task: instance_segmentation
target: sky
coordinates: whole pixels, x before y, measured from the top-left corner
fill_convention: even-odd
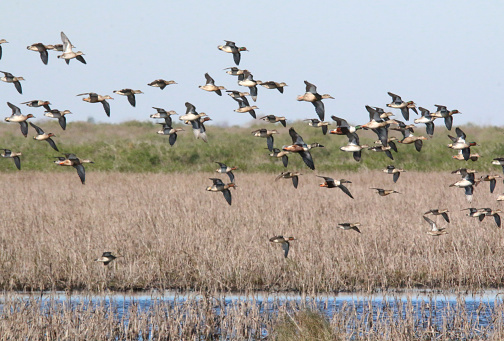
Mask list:
[[[287,117],[288,121],[317,118],[314,108],[310,103],[296,101],[296,96],[305,93],[304,79],[316,85],[319,93],[330,93],[335,99],[324,100],[327,120],[334,114],[356,124],[364,124],[370,119],[364,105],[384,107],[391,102],[389,91],[432,111],[436,103],[463,113],[454,117],[454,126],[470,122],[482,125],[504,125],[504,117],[500,107],[503,96],[504,26],[504,2],[442,1],[219,1],[89,1],[84,3],[75,1],[5,1],[1,3],[0,39],[6,39],[0,69],[25,78],[22,95],[18,94],[12,84],[0,82],[0,111],[10,117],[7,101],[20,105],[24,114],[30,113],[43,118],[43,108],[29,108],[18,103],[34,99],[49,100],[53,108],[73,111],[67,122],[92,119],[97,122],[117,123],[130,120],[149,120],[156,106],[184,114],[184,103],[189,102],[211,117],[215,125],[250,125],[250,114],[234,112],[238,104],[224,93],[222,97],[197,88],[205,83],[204,73],[209,72],[217,84],[233,90],[248,91],[237,84],[237,78],[226,74],[223,69],[234,65],[232,55],[216,49],[228,39],[250,50],[242,53],[240,68],[250,70],[255,79],[288,83],[284,93],[259,87],[256,112],[259,117],[270,114]],[[76,49],[84,52],[87,66],[73,59],[69,65],[56,57],[61,52],[49,51],[49,65],[43,65],[38,53],[25,49],[32,43],[61,44],[60,31],[65,32]],[[76,94],[91,92],[111,95],[111,118],[106,116],[101,104],[89,104]],[[112,93],[123,88],[139,89],[145,93],[136,96],[137,106],[132,108],[125,97]],[[162,89],[146,86],[158,77],[179,83]],[[399,110],[391,109],[397,115],[401,118]]]

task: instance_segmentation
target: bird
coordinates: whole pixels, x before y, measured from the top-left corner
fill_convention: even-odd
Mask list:
[[[456,150],[462,150],[462,154],[464,158],[464,160],[468,160],[470,156],[470,148],[471,146],[475,146],[478,144],[475,142],[466,142],[466,135],[458,126],[455,131],[456,131],[457,138],[450,135],[447,136],[452,140],[453,143],[446,145],[450,148]]]
[[[202,117],[207,115],[204,113],[197,113],[196,108],[195,106],[188,102],[185,102],[186,109],[186,113],[185,114],[180,116],[178,120],[184,121],[187,125],[189,121],[198,120]]]
[[[234,175],[232,171],[239,169],[236,167],[229,167],[225,164],[220,162],[214,162],[218,164],[219,164],[220,167],[217,169],[216,168],[216,172],[223,174],[225,174],[224,173],[228,175],[231,182],[232,183],[234,183],[234,179],[235,179]]]
[[[359,139],[358,135],[354,132],[353,133],[349,133],[347,134],[348,140],[349,140],[347,145],[339,148],[343,151],[346,152],[353,152],[353,157],[355,161],[359,162],[361,159],[361,153],[362,149],[370,147],[367,145],[360,145],[359,143]]]
[[[423,140],[427,140],[429,138],[422,136],[417,136],[413,135],[413,127],[410,126],[412,125],[407,125],[403,122],[395,120],[398,124],[399,122],[399,127],[390,128],[393,130],[396,130],[401,132],[403,136],[403,139],[398,141],[399,143],[406,144],[410,144],[414,143],[415,149],[419,152],[421,151],[423,144]]]
[[[256,106],[251,106],[241,98],[239,97],[237,98],[233,97],[234,100],[239,103],[239,108],[234,110],[236,112],[242,113],[246,113],[248,112],[255,120],[256,116],[255,109],[260,109]]]
[[[240,47],[236,46],[235,42],[226,40],[223,40],[227,43],[224,45],[218,45],[218,49],[224,52],[233,54],[233,59],[236,65],[239,65],[241,57],[240,51],[249,51],[244,47]]]
[[[53,118],[57,118],[60,125],[63,130],[67,129],[66,128],[66,119],[65,115],[73,113],[68,110],[60,111],[57,109],[51,109],[53,110],[45,111],[45,112],[44,116]]]
[[[209,179],[213,181],[213,185],[206,188],[207,191],[216,192],[222,192],[224,196],[225,199],[230,206],[232,202],[232,198],[231,193],[229,189],[232,188],[236,188],[236,185],[233,183],[224,184],[221,179],[217,178],[211,178]]]
[[[359,223],[340,223],[337,225],[340,229],[347,230],[353,230],[359,233],[361,233],[360,229],[358,227],[362,225]]]
[[[330,125],[330,123],[321,121],[320,120],[315,118],[316,119],[306,119],[303,121],[309,121],[308,125],[315,128],[320,127],[322,128],[323,135],[326,135],[328,130],[328,125]]]
[[[225,90],[225,87],[223,86],[216,86],[215,83],[214,79],[207,73],[205,73],[206,84],[202,86],[199,86],[200,89],[211,92],[215,92],[217,95],[222,96],[222,94],[221,90]]]
[[[394,190],[385,189],[377,188],[369,188],[371,189],[375,189],[380,196],[386,196],[391,194],[396,193],[400,194],[401,193]]]
[[[395,184],[398,180],[401,172],[405,172],[405,170],[403,169],[396,168],[396,167],[392,165],[388,165],[386,169],[383,169],[383,173],[384,172],[388,174],[393,174],[393,181]]]
[[[468,210],[469,212],[469,213],[465,215],[472,217],[477,218],[480,222],[484,220],[485,216],[485,212],[479,209],[472,207],[464,209],[460,210],[462,211]]]
[[[7,43],[9,42],[4,39],[0,39],[0,60],[2,56],[2,48],[1,44],[6,43]]]
[[[158,87],[162,90],[168,85],[174,84],[178,84],[173,80],[167,81],[163,79],[157,79],[147,84],[148,85],[154,87]]]
[[[79,61],[84,64],[87,64],[83,56],[84,55],[81,51],[75,52],[73,52],[72,48],[73,46],[68,38],[64,33],[65,32],[61,32],[61,37],[63,44],[63,54],[56,56],[59,58],[64,59],[68,66],[70,59],[76,58]]]
[[[297,172],[292,172],[284,171],[286,172],[281,172],[275,179],[275,181],[278,181],[280,179],[292,179],[293,186],[297,189],[298,185],[298,176],[302,175],[301,173]]]
[[[24,79],[23,77],[15,76],[9,72],[1,71],[0,72],[4,74],[4,76],[0,78],[0,80],[1,80],[7,83],[13,83],[15,87],[19,94],[22,94],[22,87],[20,83],[20,81],[24,81]]]
[[[155,107],[151,107],[157,111],[155,114],[151,114],[150,117],[150,118],[159,119],[163,118],[165,120],[165,124],[169,126],[172,126],[172,120],[171,115],[179,115],[174,111],[172,110],[168,111],[164,110],[166,109]]]
[[[248,99],[247,100],[246,96],[250,96],[250,93],[246,92],[240,92],[236,90],[226,90],[229,96],[236,100],[240,99],[241,100],[244,102],[245,106],[250,106]]]
[[[444,218],[446,222],[450,223],[450,220],[448,214],[449,213],[448,209],[432,209],[424,213],[424,215],[430,214],[435,215],[440,215]]]
[[[237,68],[239,67],[234,66],[233,67],[229,67],[222,70],[228,70],[226,73],[233,76],[242,76],[245,72],[246,70]],[[241,80],[240,77],[239,80]]]
[[[458,152],[457,154],[452,156],[452,158],[461,161],[466,161],[465,158],[463,151],[464,150],[458,150]],[[480,157],[481,156],[477,153],[470,153],[468,160],[470,160],[474,162],[478,160]]]
[[[50,105],[52,104],[48,101],[40,100],[34,100],[30,101],[20,103],[22,104],[26,104],[29,107],[43,107],[47,110],[51,110]]]
[[[243,75],[243,79],[238,81],[238,85],[248,87],[252,98],[254,102],[257,100],[257,85],[262,83],[261,81],[253,79],[253,75],[247,70],[246,69]]]
[[[47,48],[44,44],[40,43],[36,43],[26,47],[28,50],[35,51],[40,53],[40,57],[43,63],[46,65],[48,64],[48,55]]]
[[[5,121],[10,122],[16,122],[20,124],[20,128],[22,133],[24,137],[27,137],[28,131],[28,127],[27,120],[30,118],[34,118],[33,114],[23,115],[21,112],[20,108],[16,106],[9,102],[7,102],[7,104],[11,109],[13,114],[9,117],[5,117]]]
[[[281,158],[283,163],[284,167],[287,167],[288,165],[288,156],[289,152],[287,151],[283,151],[277,148],[273,148],[272,153],[269,155],[272,157]]]
[[[319,187],[336,188],[336,187],[340,188],[343,192],[353,199],[355,199],[354,198],[346,186],[342,185],[345,183],[352,183],[351,181],[343,179],[337,180],[332,179],[334,178],[316,175],[319,177],[325,179],[324,183],[320,184]]]
[[[462,176],[462,180],[460,180],[454,183],[449,185],[449,187],[455,187],[464,188],[467,202],[472,202],[472,198],[473,194],[474,186],[477,183],[475,179],[475,173],[471,171],[464,168],[451,172],[454,174],[458,173]]]
[[[501,219],[499,213],[501,213],[501,211],[500,209],[494,210],[490,208],[481,208],[480,211],[483,211],[486,217],[487,216],[493,216],[496,224],[500,229],[501,226]]]
[[[135,93],[136,94],[142,94],[144,93],[140,90],[135,90],[127,88],[119,90],[115,90],[112,92],[120,95],[127,96],[129,102],[134,108],[136,105]]]
[[[31,126],[35,129],[38,135],[33,137],[35,140],[42,141],[46,140],[49,144],[54,150],[59,151],[55,143],[51,138],[56,136],[52,133],[50,133],[46,134],[42,129],[31,122],[29,122]]]
[[[201,139],[205,142],[207,143],[208,142],[208,138],[206,134],[206,129],[204,125],[204,122],[211,120],[208,116],[202,116],[194,120],[191,120],[190,123],[192,126],[193,132],[196,139]],[[205,115],[203,112],[201,115]]]
[[[114,99],[108,95],[103,96],[93,92],[89,92],[91,93],[84,93],[76,95],[78,96],[83,96],[87,95],[90,97],[86,97],[81,100],[91,103],[102,103],[104,109],[108,117],[110,117],[110,104],[105,100],[110,99]]]
[[[485,177],[481,176],[480,179],[482,181],[488,181],[490,184],[490,193],[493,193],[496,186],[496,179],[498,178],[502,178],[502,176],[498,175],[486,175]]]
[[[278,116],[272,115],[267,115],[260,118],[260,119],[266,122],[273,123],[273,124],[279,122],[283,125],[282,126],[286,127],[286,119],[287,118]]]
[[[330,117],[335,121],[337,126],[336,129],[332,129],[329,133],[331,134],[342,135],[346,135],[349,133],[353,133],[362,128],[360,125],[354,126],[349,125],[348,122],[344,119],[337,117],[333,115],[333,116]]]
[[[393,156],[390,150],[393,148],[390,146],[386,146],[381,145],[381,141],[377,140],[380,144],[376,146],[372,146],[368,147],[368,150],[371,150],[377,152],[385,152],[386,156],[390,158],[392,160],[394,160]]]
[[[426,125],[426,132],[431,138],[434,134],[434,127],[435,129],[434,121],[436,117],[431,115],[430,111],[422,107],[418,107],[421,113],[421,117],[414,120],[415,125],[416,124],[420,124],[422,123]]]
[[[431,116],[438,118],[444,118],[445,125],[448,130],[451,130],[453,122],[453,116],[451,115],[458,114],[462,114],[457,110],[453,110],[449,111],[446,106],[442,105],[434,105],[437,107],[437,111],[431,114]]]
[[[415,103],[412,101],[404,102],[401,98],[401,97],[393,93],[389,92],[388,91],[388,95],[392,97],[392,102],[389,104],[387,104],[387,107],[395,108],[400,109],[403,116],[405,120],[409,121],[409,109],[411,109],[417,114],[418,114]]]
[[[497,157],[499,158],[494,158],[492,162],[493,165],[498,165],[502,166],[503,172],[504,174],[504,158],[502,157]]]
[[[104,266],[108,265],[111,262],[115,259],[120,257],[122,256],[115,256],[110,252],[103,252],[102,256],[99,258],[94,260],[97,262],[103,262]]]
[[[0,156],[4,158],[12,158],[18,170],[21,170],[21,164],[19,156],[20,156],[23,154],[19,152],[13,152],[9,149],[6,149],[2,148],[1,150],[5,151],[3,152],[5,153],[1,153]]]
[[[267,82],[262,82],[260,85],[268,89],[276,89],[281,93],[283,94],[283,88],[288,85],[287,84],[283,82],[265,81]]]
[[[170,146],[174,145],[177,139],[177,132],[181,131],[185,131],[184,130],[183,128],[173,128],[170,123],[170,125],[166,123],[160,123],[158,124],[162,124],[162,129],[157,132],[157,134],[164,135],[169,135],[169,139],[168,139]]]
[[[71,153],[66,153],[64,157],[55,157],[59,160],[54,161],[55,164],[62,166],[71,166],[75,168],[80,179],[82,184],[85,185],[85,169],[83,165],[83,163],[94,163],[94,162],[88,159],[79,159],[75,154]]]
[[[289,252],[290,246],[290,241],[297,240],[293,237],[289,237],[285,238],[282,236],[277,236],[270,238],[269,241],[274,243],[278,243],[282,245],[282,249],[284,250],[284,258],[287,258]]]
[[[311,154],[309,151],[310,149],[299,134],[295,130],[292,126],[289,130],[289,133],[292,139],[292,145],[282,147],[282,150],[287,151],[294,153],[298,153],[301,157],[304,162],[310,169],[315,170],[314,162]]]
[[[297,101],[305,101],[310,102],[315,106],[315,110],[321,121],[324,121],[325,113],[324,103],[323,105],[322,99],[335,99],[331,95],[327,94],[320,95],[317,91],[317,87],[313,84],[305,80],[304,82],[306,86],[306,91],[304,95],[297,96]]]
[[[426,233],[432,236],[439,236],[447,233],[445,230],[445,228],[438,228],[435,222],[429,218],[425,216],[423,216],[423,219],[430,224],[431,228],[431,230]]]
[[[251,132],[255,137],[259,137],[266,138],[267,140],[267,146],[268,148],[272,153],[273,149],[274,141],[273,134],[278,134],[278,130],[269,130],[265,128],[260,128],[262,129],[255,130]]]

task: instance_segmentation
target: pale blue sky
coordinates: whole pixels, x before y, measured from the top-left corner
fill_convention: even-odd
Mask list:
[[[0,69],[24,77],[23,95],[19,95],[11,84],[0,83],[0,108],[5,116],[11,115],[5,101],[16,103],[36,99],[49,99],[55,108],[71,110],[75,115],[68,117],[68,122],[93,117],[96,121],[115,123],[130,119],[148,120],[154,105],[183,114],[185,101],[193,103],[199,111],[206,112],[217,124],[245,124],[250,122],[250,115],[233,112],[238,106],[229,96],[205,92],[197,87],[205,83],[204,73],[208,72],[220,86],[243,91],[248,89],[236,85],[237,78],[226,74],[223,69],[234,65],[231,55],[218,50],[217,46],[225,39],[247,47],[251,52],[243,52],[240,67],[251,71],[255,79],[283,81],[288,84],[284,93],[259,87],[257,115],[276,114],[293,120],[316,117],[313,105],[294,99],[305,91],[304,80],[317,84],[319,92],[332,94],[335,100],[325,100],[327,121],[333,114],[361,124],[369,121],[364,105],[384,106],[391,101],[386,91],[391,91],[432,111],[435,104],[443,104],[464,114],[456,116],[454,125],[465,123],[504,125],[500,102],[503,97],[504,25],[502,20],[504,2],[434,1],[338,1],[316,2],[294,1],[155,1],[90,1],[84,2],[66,1],[5,1],[1,3],[0,39],[5,38],[10,44],[4,44]],[[87,66],[73,59],[69,66],[55,57],[59,52],[50,51],[48,66],[43,65],[37,53],[25,49],[31,43],[60,44],[60,31],[64,31],[76,48],[84,52]],[[101,105],[84,103],[76,94],[90,91],[112,96],[111,117],[107,118]],[[126,98],[111,92],[123,88],[141,89],[145,94],[137,96],[137,108],[131,107]],[[146,85],[156,78],[172,79],[179,83],[160,90]],[[22,107],[23,113],[32,113],[39,118],[43,116],[43,109]]]

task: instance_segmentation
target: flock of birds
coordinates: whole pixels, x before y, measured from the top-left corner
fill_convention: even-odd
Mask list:
[[[330,116],[335,123],[325,121],[325,109],[323,100],[335,98],[328,94],[319,94],[316,85],[304,80],[306,86],[304,95],[297,96],[297,100],[311,103],[318,118],[305,119],[310,127],[320,128],[323,134],[345,135],[349,143],[340,147],[341,151],[352,153],[354,160],[358,162],[362,160],[362,150],[381,152],[394,161],[393,152],[399,152],[396,143],[405,144],[413,144],[417,151],[421,152],[423,143],[434,135],[435,126],[434,121],[442,118],[447,131],[452,131],[453,115],[461,113],[457,110],[449,110],[445,105],[435,105],[436,109],[433,113],[422,107],[417,107],[413,101],[403,101],[400,96],[390,92],[391,102],[385,105],[389,108],[399,109],[405,121],[410,120],[410,110],[420,116],[411,124],[392,118],[394,114],[379,107],[365,106],[369,114],[369,122],[361,125],[352,126],[344,118]],[[234,111],[240,113],[248,113],[255,119],[257,106],[249,104],[248,96],[256,103],[258,95],[258,84],[267,89],[277,89],[282,95],[287,84],[283,82],[255,80],[252,73],[246,69],[240,69],[241,52],[248,51],[246,47],[237,46],[233,41],[225,41],[225,45],[219,45],[217,49],[232,54],[235,66],[226,68],[226,73],[237,78],[237,84],[248,89],[247,92],[227,89],[223,86],[215,85],[215,81],[207,72],[205,76],[205,84],[198,87],[202,90],[215,93],[221,97],[224,90],[239,106]],[[325,148],[317,142],[307,143],[291,126],[288,131],[292,141],[291,145],[284,145],[280,148],[275,147],[274,135],[280,132],[276,129],[263,128],[252,131],[252,136],[266,139],[266,145],[271,157],[281,159],[284,167],[288,167],[289,156],[295,154],[299,155],[309,169],[315,170],[315,163],[311,153],[313,148]],[[48,45],[37,43],[27,46],[28,50],[38,52],[43,63],[47,64],[50,50],[63,52],[57,57],[69,64],[73,58],[86,65],[82,51],[73,52],[74,47],[66,35],[61,31],[62,44]],[[29,125],[34,128],[37,134],[34,139],[38,141],[46,141],[55,151],[59,151],[51,133],[47,133],[40,127],[28,121],[33,115],[23,115],[19,107],[7,101],[12,113],[11,117],[6,117],[5,121],[18,123],[22,134],[27,138]],[[449,186],[463,188],[468,202],[472,202],[474,187],[481,181],[490,181],[490,192],[493,193],[499,175],[488,175],[479,178],[475,177],[476,170],[461,168],[451,172],[461,175],[462,179]],[[198,113],[193,103],[185,102],[186,112],[178,118],[186,125],[191,125],[195,138],[208,142],[204,123],[212,119],[206,113]],[[210,178],[213,184],[205,189],[211,192],[221,192],[228,204],[232,204],[231,188],[236,188],[234,172],[237,167],[230,167],[221,162],[216,162],[219,166],[215,172],[228,175],[230,181],[226,182],[219,178]],[[471,153],[471,148],[477,143],[467,141],[466,135],[460,128],[455,127],[455,136],[447,135],[452,142],[447,146],[458,153],[452,157],[457,160],[476,161],[480,155]],[[172,115],[179,115],[174,111],[153,107],[157,112],[149,116],[154,119],[163,119],[162,128],[156,133],[168,136],[168,142],[172,147],[176,142],[178,133],[185,129],[173,126]],[[66,115],[72,113],[68,110],[51,109],[49,100],[31,100],[21,103],[31,107],[42,107],[46,110],[44,116],[57,119],[62,129],[66,129]],[[71,166],[76,169],[82,184],[85,184],[85,174],[84,163],[94,163],[90,160],[78,158],[74,153],[63,153],[54,163],[61,166]],[[449,224],[448,209],[432,209],[424,213],[423,217],[431,228],[427,233],[433,236],[439,236],[447,233],[446,228],[440,228],[428,215],[441,215]],[[89,92],[76,95],[85,96],[82,100],[89,103],[101,103],[106,114],[110,118],[111,110],[109,102],[111,96]],[[349,197],[354,198],[346,185],[352,181],[316,175],[324,180],[319,187],[338,188]],[[489,208],[468,208],[470,217],[476,217],[481,221],[487,216],[493,216],[498,227],[501,226],[500,211]],[[361,145],[357,133],[360,129],[372,131],[378,136],[373,146]],[[126,97],[131,106],[136,107],[136,95],[144,93],[140,90],[126,88],[112,92]],[[4,75],[0,80],[7,83],[13,83],[17,91],[22,94],[21,82],[25,78],[0,70]],[[291,179],[294,187],[298,187],[300,172],[283,171],[274,180]],[[290,241],[297,240],[293,237],[274,236],[269,241],[281,244],[287,259]],[[14,152],[9,149],[0,149],[4,151],[1,156],[5,158],[13,158],[16,168],[21,169],[20,152]],[[279,123],[287,128],[286,117],[268,115],[258,118],[273,125]],[[401,173],[406,170],[390,165],[382,171],[391,175],[394,183],[398,181]],[[162,90],[169,85],[178,84],[172,80],[157,79],[147,84]],[[342,230],[353,230],[361,234],[358,221],[337,224]],[[117,257],[106,251],[97,261],[107,265]],[[414,135],[416,124],[425,124],[427,137]],[[372,188],[381,196],[400,193],[392,189]],[[402,140],[389,135],[389,131],[399,131],[402,135]],[[495,158],[492,163],[504,167],[504,158]],[[6,39],[0,39],[0,60],[2,56],[2,44],[7,43]],[[504,195],[500,195],[497,200],[504,200]],[[328,129],[333,123],[336,128]]]

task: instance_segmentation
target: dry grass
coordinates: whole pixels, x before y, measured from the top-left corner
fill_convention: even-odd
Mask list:
[[[476,290],[482,288],[501,287],[504,279],[504,231],[495,227],[492,218],[479,223],[458,210],[468,207],[462,189],[448,188],[448,184],[457,180],[459,176],[439,173],[404,173],[395,185],[390,176],[378,171],[364,171],[357,173],[323,173],[334,178],[345,178],[354,182],[348,186],[356,199],[352,200],[338,189],[319,188],[320,179],[311,174],[301,176],[299,188],[295,191],[290,180],[273,181],[274,175],[236,173],[237,189],[232,191],[234,205],[228,206],[221,194],[204,191],[214,173],[180,174],[132,174],[88,172],[87,185],[81,186],[73,168],[57,174],[21,172],[13,174],[0,174],[5,203],[0,207],[2,226],[0,230],[0,288],[4,290],[49,290],[54,289],[121,290],[159,288],[172,288],[206,290],[297,290],[307,292],[321,292],[383,289],[409,287]],[[427,235],[428,225],[422,218],[422,212],[439,207],[450,208],[452,222],[448,227],[449,234],[438,238]],[[475,191],[473,206],[498,208],[500,204],[495,201],[496,194],[490,195],[487,184],[481,184]],[[269,242],[268,238],[279,234],[295,236],[298,240],[291,242],[290,258],[285,260],[280,246]],[[107,266],[92,261],[105,250],[122,256]],[[361,222],[361,234],[337,229],[337,222]],[[396,188],[402,194],[380,197],[368,187]],[[440,226],[448,225],[439,218]]]
[[[426,300],[419,303],[390,298],[378,305],[366,305],[366,301],[345,302],[329,315],[320,311],[320,303],[313,300],[287,301],[275,298],[257,302],[254,298],[229,300],[219,296],[203,296],[177,297],[173,300],[153,300],[149,302],[112,300],[82,297],[78,298],[66,297],[63,301],[56,298],[21,298],[9,295],[3,298],[0,313],[0,340],[24,339],[29,340],[276,340],[280,341],[339,340],[502,340],[504,333],[502,318],[504,307],[500,299],[492,303],[481,303],[476,312],[466,310],[463,297],[441,308],[436,307],[436,301]]]

